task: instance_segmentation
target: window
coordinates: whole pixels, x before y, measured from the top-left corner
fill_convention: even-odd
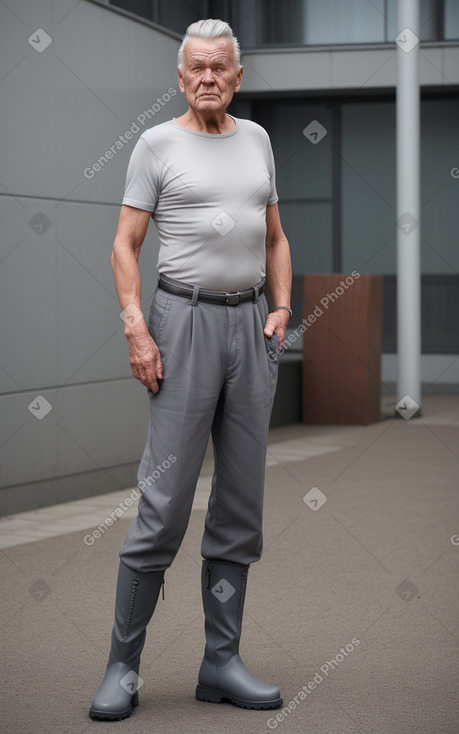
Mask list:
[[[392,43],[396,34],[397,0],[186,0],[108,0],[111,5],[124,9],[183,35],[189,23],[205,17],[221,18],[230,23],[243,48],[256,48],[260,47]],[[430,41],[459,39],[459,0],[420,0],[420,30],[421,40]]]
[[[232,15],[230,20],[241,43],[245,48],[281,45],[323,45],[375,43],[392,43],[396,35],[397,0],[282,0],[267,0],[262,3],[235,0],[231,3]],[[443,16],[442,0],[420,0],[420,32],[422,40],[441,40],[443,36],[442,20]],[[459,2],[446,3],[445,12],[445,24],[448,28],[448,33],[457,33],[459,25]]]
[[[267,129],[270,135],[276,161],[276,180],[279,197],[279,207],[285,231],[291,245],[293,273],[300,274],[318,272],[331,272],[335,269],[333,261],[334,242],[333,169],[333,131],[336,124],[333,105],[301,101],[272,101],[256,105],[256,120]],[[311,124],[316,126],[321,138],[317,145],[314,136],[310,139],[303,133]]]
[[[110,0],[109,4],[123,9],[153,22],[164,27],[183,35],[188,25],[197,20],[207,16],[207,7],[208,3],[204,0],[175,0],[172,2],[169,0]]]
[[[325,101],[274,99],[252,102],[252,118],[265,127],[270,135],[276,160],[277,185],[282,223],[291,246],[294,277],[292,299],[296,313],[301,313],[303,274],[320,272],[353,272],[384,274],[385,280],[384,353],[396,352],[396,278],[395,103],[393,99],[377,97],[363,100],[334,99]],[[459,306],[459,250],[457,246],[457,233],[459,229],[459,209],[457,205],[457,180],[449,174],[458,157],[457,124],[459,117],[459,98],[445,97],[423,97],[421,104],[421,187],[422,345],[424,353],[457,353],[459,348],[457,317]],[[328,132],[318,143],[308,141],[302,131],[314,120],[318,121]]]
[[[449,40],[454,39],[459,39],[459,4],[458,0],[451,0],[445,3],[444,12],[444,38]]]

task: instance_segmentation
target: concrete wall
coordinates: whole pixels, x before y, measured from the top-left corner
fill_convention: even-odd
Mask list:
[[[0,269],[0,512],[4,514],[132,485],[146,436],[147,408],[144,389],[130,375],[126,344],[109,262],[129,156],[143,129],[182,113],[186,107],[177,85],[176,68],[177,39],[86,0],[18,0],[13,4],[0,4],[0,84],[1,104],[0,199],[1,232]],[[158,242],[152,225],[141,255],[144,307],[152,296],[156,278],[155,266]]]
[[[372,89],[394,88],[396,83],[396,46],[392,45],[385,47],[365,47],[351,48],[347,47],[323,49],[310,47],[306,52],[298,49],[259,51],[251,51],[244,53],[244,81],[243,92],[248,93],[258,93],[278,91],[288,92],[305,91],[311,92],[353,90],[368,91]],[[423,87],[450,89],[451,85],[459,83],[459,48],[457,44],[427,45],[423,44],[420,53],[420,82]]]

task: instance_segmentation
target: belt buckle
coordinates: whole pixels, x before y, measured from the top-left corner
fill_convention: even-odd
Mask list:
[[[225,303],[230,306],[239,304],[240,300],[240,292],[238,291],[236,292],[230,293],[226,293],[225,296]]]

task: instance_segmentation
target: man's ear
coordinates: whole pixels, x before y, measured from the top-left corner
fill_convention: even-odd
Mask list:
[[[238,92],[241,86],[242,79],[243,73],[243,66],[241,66],[237,73],[236,81],[235,86],[235,92]]]
[[[177,70],[179,85],[180,90],[183,94],[185,91],[185,87],[183,81],[183,75],[181,70],[179,69],[181,68],[177,68]]]

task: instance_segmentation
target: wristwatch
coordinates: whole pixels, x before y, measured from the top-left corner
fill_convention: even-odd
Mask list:
[[[285,305],[280,305],[273,308],[273,311],[280,310],[287,310],[289,313],[291,318],[293,316],[293,312],[291,308]]]

